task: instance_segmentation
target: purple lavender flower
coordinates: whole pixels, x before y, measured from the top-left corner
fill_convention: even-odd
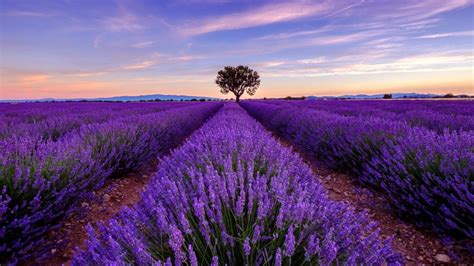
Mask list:
[[[87,250],[77,252],[73,265],[101,263],[100,256],[89,256],[97,253],[106,254],[110,248],[103,238],[114,239],[116,243],[121,243],[123,251],[134,250],[136,245],[153,255],[155,260],[171,257],[172,262],[185,263],[182,247],[188,247],[189,260],[195,256],[197,261],[208,264],[226,263],[230,265],[274,263],[278,265],[282,263],[282,256],[290,256],[292,261],[318,261],[316,235],[330,235],[332,242],[324,242],[328,260],[343,264],[351,253],[364,254],[368,258],[378,258],[370,261],[360,259],[360,263],[382,264],[392,258],[390,243],[381,240],[375,228],[367,226],[370,222],[365,214],[354,213],[347,205],[331,201],[324,189],[316,180],[310,168],[292,150],[281,145],[260,125],[236,104],[227,104],[216,115],[192,135],[181,147],[162,159],[158,170],[152,179],[140,202],[131,208],[125,208],[109,222],[110,227],[104,226],[97,240],[88,242]],[[139,261],[134,252],[127,260]],[[244,197],[239,195],[246,195],[246,204],[237,204]],[[241,252],[236,252],[236,245],[242,245]],[[309,235],[315,235],[314,239],[308,243]],[[119,258],[114,262],[122,263],[123,259]],[[360,245],[363,240],[367,245]]]
[[[249,256],[251,252],[251,248],[249,239],[248,237],[246,238],[245,239],[243,243],[243,247],[244,253],[246,256]]]
[[[305,255],[307,259],[317,254],[320,250],[319,243],[319,239],[316,234],[311,234],[308,240],[308,243],[306,249]]]
[[[281,249],[279,248],[277,248],[275,255],[275,261],[274,265],[277,266],[281,266],[282,264],[282,260]]]
[[[169,242],[169,244],[175,255],[176,261],[181,261],[182,258],[183,260],[183,254],[181,250],[181,248],[184,243],[184,238],[180,230],[179,231],[177,227],[172,226],[171,231]]]
[[[252,243],[255,244],[260,240],[261,234],[261,230],[262,226],[258,225],[256,227],[255,225],[254,232],[252,238]]]
[[[196,255],[193,249],[192,245],[188,245],[189,261],[191,265],[192,266],[198,266],[198,260]]]
[[[213,256],[212,259],[211,266],[218,266],[219,264],[219,260],[218,256]]]
[[[285,239],[284,248],[285,246],[285,256],[290,257],[292,256],[295,250],[295,244],[296,246],[295,240],[293,224],[292,226],[291,224],[287,232]]]
[[[337,244],[332,240],[332,234],[333,236],[332,230],[329,230],[326,235],[324,241],[323,241],[320,254],[323,261],[325,265],[329,265],[336,257],[337,256],[338,248]]]

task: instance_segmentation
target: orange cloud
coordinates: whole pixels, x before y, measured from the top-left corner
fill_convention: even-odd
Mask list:
[[[25,83],[32,84],[44,82],[50,78],[50,76],[43,74],[30,74],[32,75],[28,75],[20,76],[18,80],[21,83]]]

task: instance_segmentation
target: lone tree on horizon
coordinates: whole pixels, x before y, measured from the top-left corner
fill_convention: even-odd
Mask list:
[[[228,66],[224,67],[224,69],[219,71],[215,82],[221,89],[221,93],[226,94],[229,92],[233,92],[236,98],[236,102],[238,103],[242,94],[246,91],[250,95],[254,95],[256,91],[260,84],[260,77],[258,73],[247,66],[240,65],[236,67]]]

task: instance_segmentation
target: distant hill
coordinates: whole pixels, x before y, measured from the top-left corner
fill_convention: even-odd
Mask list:
[[[37,102],[60,101],[120,101],[124,102],[129,101],[147,101],[160,100],[165,101],[170,100],[179,101],[184,100],[182,101],[187,101],[195,99],[198,100],[202,99],[207,100],[221,100],[218,98],[199,96],[177,95],[153,94],[151,95],[127,96],[119,96],[96,98],[78,98],[60,99],[52,98],[36,99],[14,100],[0,100],[0,102]]]
[[[372,95],[362,94],[355,94],[357,95],[353,95],[331,96],[309,96],[306,98],[311,99],[329,99],[333,98],[334,99],[338,98],[341,99],[341,98],[348,99],[382,99],[384,95],[385,94],[376,94]],[[394,99],[411,98],[431,98],[440,97],[443,95],[431,94],[409,93],[392,93],[392,98]]]
[[[118,96],[102,98],[95,98],[92,100],[99,101],[139,101],[160,100],[164,100],[162,101],[171,100],[179,101],[181,100],[185,101],[186,100],[198,99],[213,100],[219,100],[221,99],[217,98],[198,96],[176,95],[175,95],[154,94],[150,95],[128,96]]]

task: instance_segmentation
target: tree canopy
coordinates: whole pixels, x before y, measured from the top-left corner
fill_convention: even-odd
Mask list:
[[[230,92],[234,93],[236,97],[236,102],[239,102],[242,94],[246,92],[250,95],[254,95],[260,84],[260,77],[258,73],[247,66],[240,65],[236,67],[228,66],[224,67],[224,69],[219,71],[215,82],[221,89],[221,93],[226,94]]]

